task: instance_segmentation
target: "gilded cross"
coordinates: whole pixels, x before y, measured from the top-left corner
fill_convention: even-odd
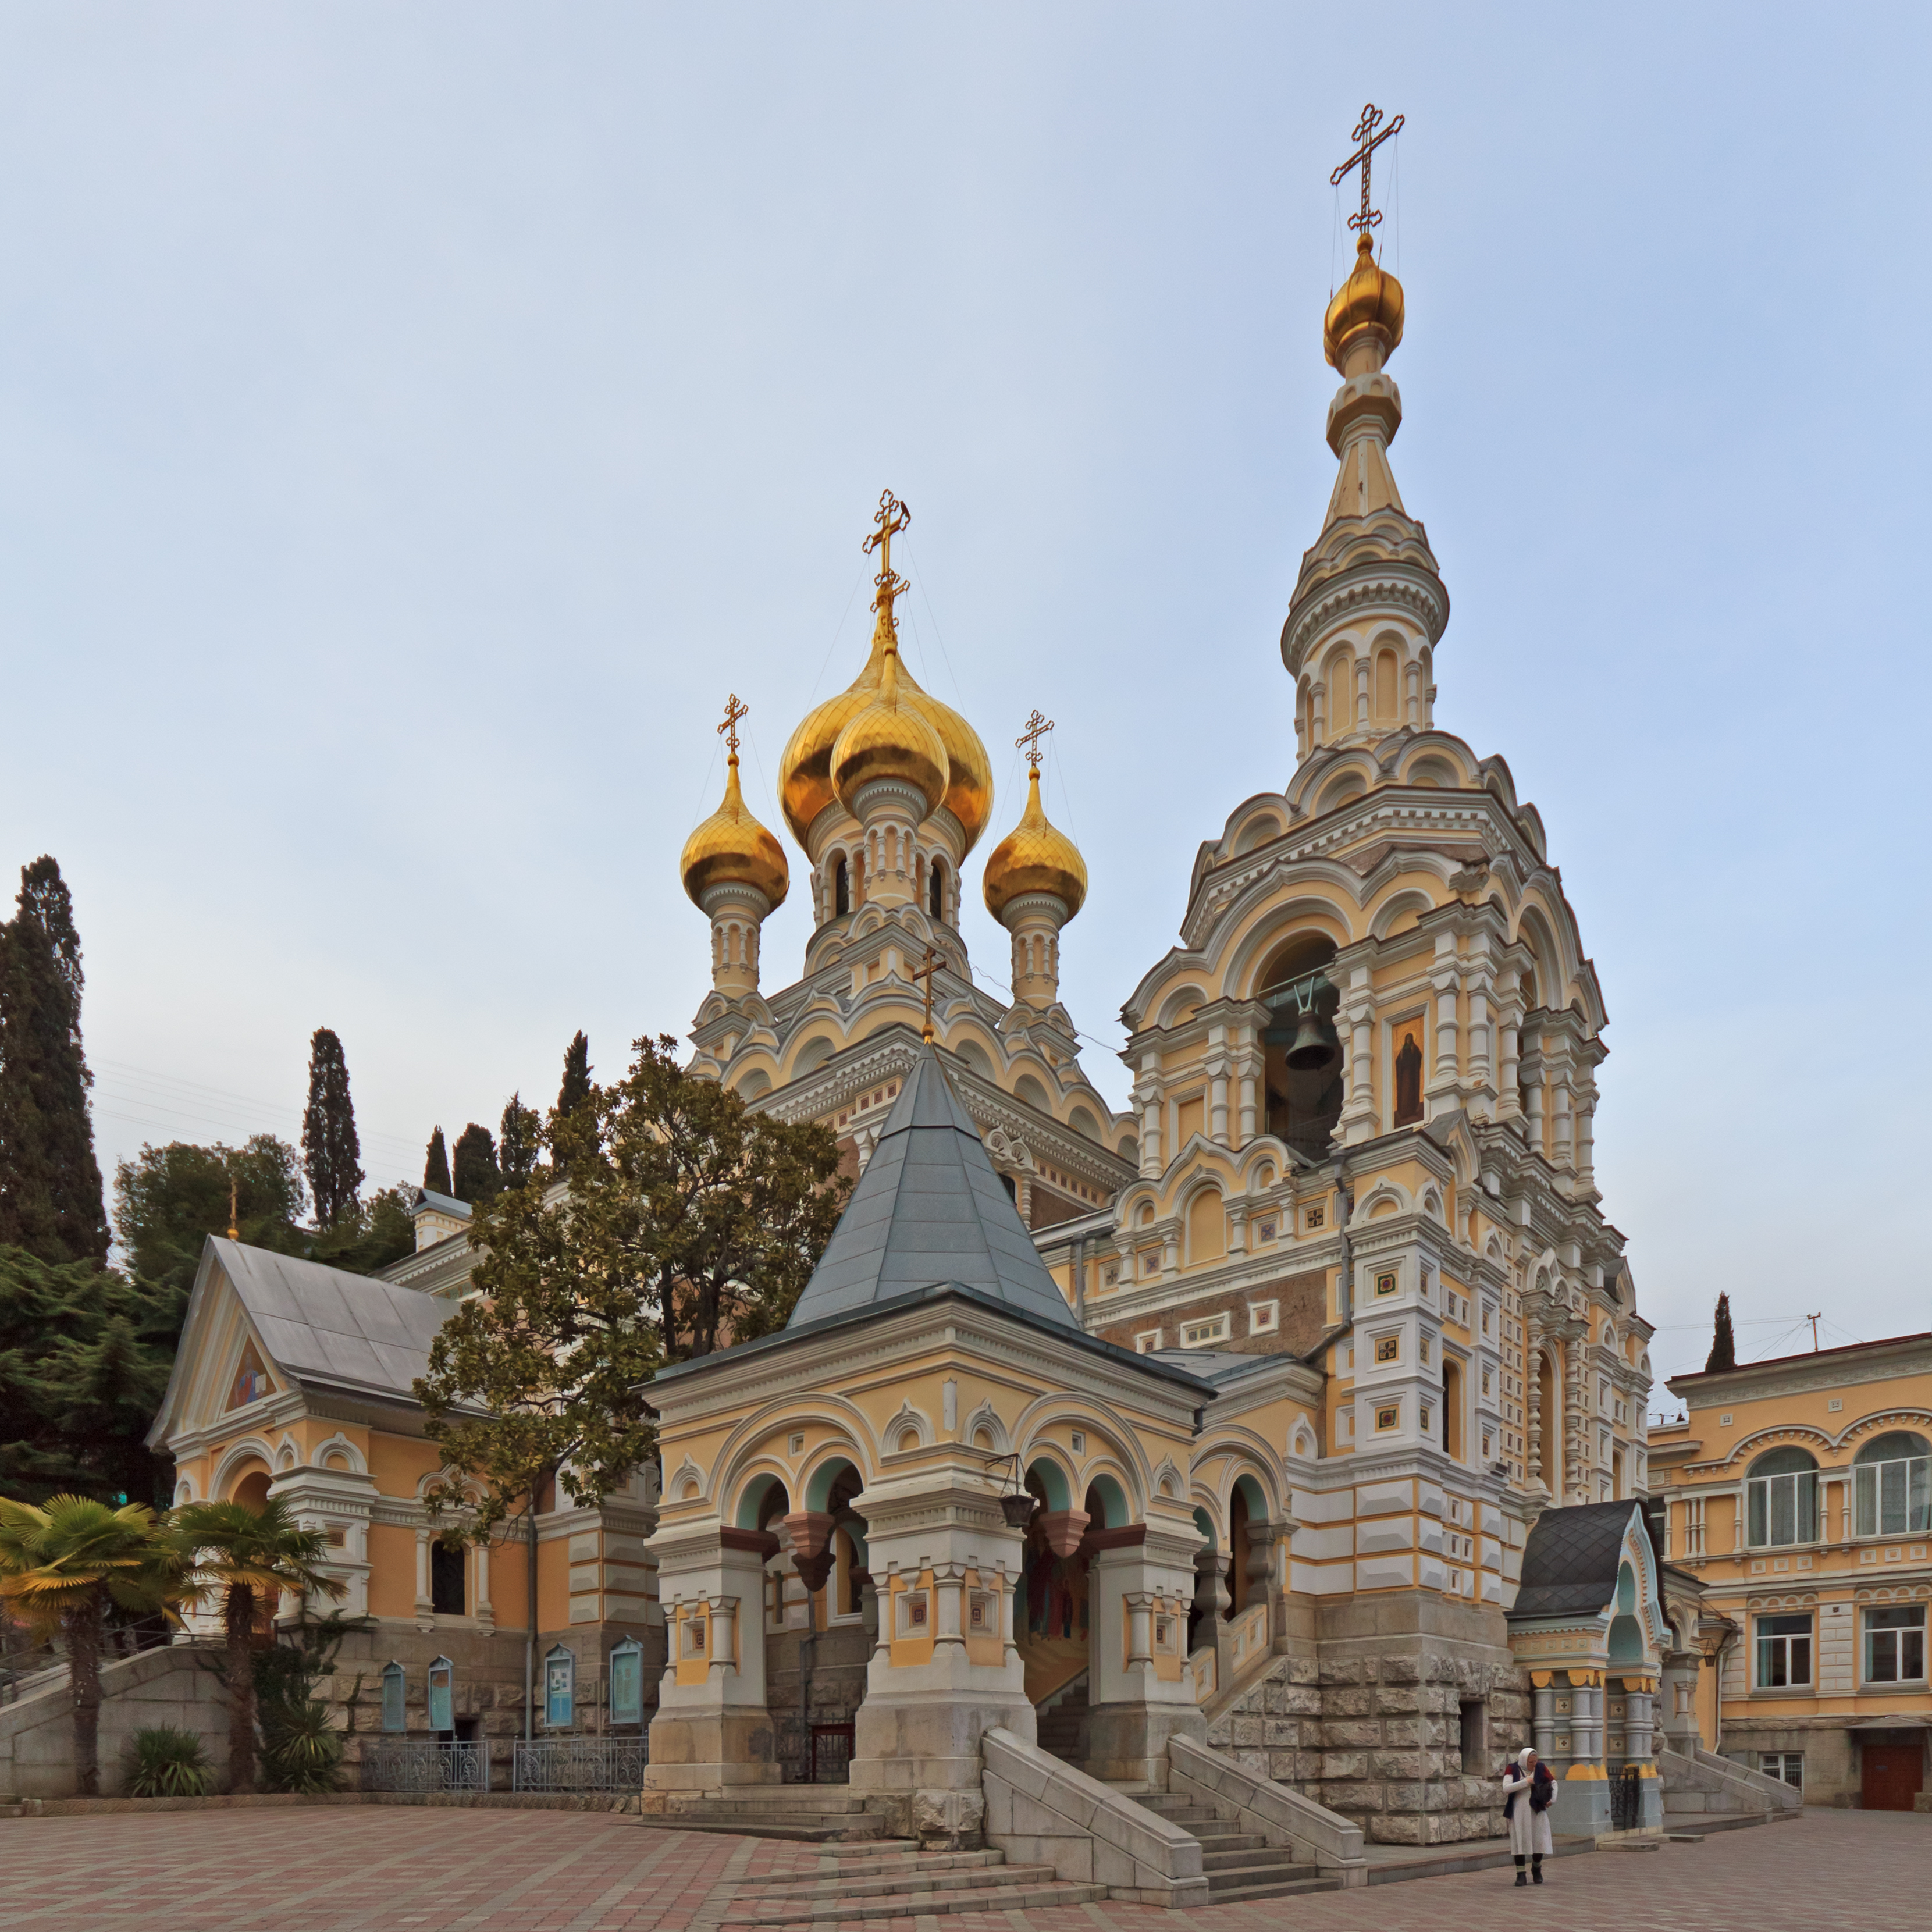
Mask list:
[[[876,549],[880,552],[881,569],[874,580],[880,595],[888,603],[906,587],[904,580],[893,572],[890,558],[892,537],[909,527],[910,508],[888,488],[883,492],[873,521],[878,527],[863,541],[862,552],[870,556]]]
[[[936,1037],[932,1021],[933,974],[944,961],[935,949],[928,944],[920,966],[914,970],[913,976],[916,982],[923,979],[924,983],[924,1004],[922,1035],[922,1041],[931,1042]]]
[[[716,728],[718,733],[727,736],[730,753],[735,758],[739,748],[739,739],[736,730],[737,722],[748,713],[748,706],[741,704],[734,692],[728,696],[724,721]]]
[[[1030,714],[1025,728],[1015,742],[1016,746],[1025,747],[1028,763],[1036,767],[1040,764],[1042,756],[1038,741],[1046,733],[1055,728],[1054,721],[1046,719],[1036,707]]]
[[[1331,184],[1339,185],[1348,172],[1359,164],[1361,170],[1360,212],[1349,218],[1348,226],[1352,230],[1366,230],[1382,222],[1382,214],[1370,206],[1370,179],[1372,153],[1376,147],[1400,131],[1406,117],[1399,113],[1390,123],[1376,131],[1384,118],[1380,110],[1370,103],[1366,105],[1352,136],[1359,145],[1355,152],[1331,172]]]

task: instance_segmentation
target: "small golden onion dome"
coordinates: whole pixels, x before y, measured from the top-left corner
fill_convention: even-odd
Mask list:
[[[830,776],[835,794],[849,811],[860,789],[874,781],[892,780],[909,785],[922,796],[927,814],[943,801],[948,789],[949,762],[944,741],[921,710],[902,700],[896,649],[887,645],[877,692],[840,731],[831,752]]]
[[[1402,339],[1405,295],[1398,279],[1378,266],[1373,259],[1372,234],[1364,229],[1358,242],[1358,260],[1353,271],[1328,306],[1324,322],[1324,343],[1327,360],[1339,370],[1344,369],[1349,352],[1367,335],[1380,336],[1384,362]]]
[[[878,692],[890,631],[884,616],[876,623],[868,660],[852,686],[811,710],[795,729],[781,755],[778,794],[787,823],[802,847],[807,847],[810,825],[836,796],[832,778],[832,752],[841,733]],[[900,704],[922,715],[937,732],[946,754],[947,787],[943,802],[964,832],[964,851],[972,849],[989,822],[994,796],[990,760],[979,735],[960,714],[922,690],[900,658],[897,673]]]
[[[1088,876],[1084,860],[1072,842],[1048,821],[1041,803],[1039,766],[1030,770],[1028,800],[1019,824],[994,850],[986,862],[983,887],[986,904],[995,918],[1001,918],[1010,902],[1024,893],[1047,893],[1058,898],[1066,905],[1070,920],[1080,910],[1088,889]]]
[[[729,757],[725,794],[719,808],[695,828],[686,842],[680,861],[683,886],[693,902],[702,905],[702,896],[709,887],[727,883],[752,886],[763,893],[774,910],[784,901],[788,889],[788,866],[779,842],[746,807],[740,790],[738,757],[734,751]]]

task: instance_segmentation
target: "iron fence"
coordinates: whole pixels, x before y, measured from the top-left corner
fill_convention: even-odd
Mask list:
[[[808,1781],[813,1784],[849,1783],[850,1763],[854,1749],[855,1725],[850,1723],[839,1724],[814,1724],[810,1726]]]
[[[1642,1784],[1640,1767],[1633,1762],[1611,1776],[1610,1791],[1612,1828],[1618,1832],[1640,1828],[1642,1821]]]
[[[442,1742],[428,1739],[371,1738],[364,1742],[361,1760],[361,1789],[368,1792],[427,1793],[444,1792],[487,1792],[490,1787],[489,1745],[482,1741]]]
[[[516,1742],[514,1747],[513,1790],[520,1792],[633,1792],[640,1790],[649,1760],[648,1734],[634,1736],[587,1736]]]

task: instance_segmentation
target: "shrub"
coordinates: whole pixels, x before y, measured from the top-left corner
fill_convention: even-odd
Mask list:
[[[344,1749],[341,1736],[329,1726],[328,1706],[317,1700],[305,1699],[298,1702],[272,1703],[262,1708],[262,1766],[266,1788],[272,1792],[314,1795],[338,1790]]]
[[[141,1729],[130,1738],[127,1751],[127,1788],[130,1795],[139,1797],[196,1797],[211,1795],[216,1784],[215,1773],[206,1761],[202,1739],[196,1734],[171,1726],[164,1726]]]

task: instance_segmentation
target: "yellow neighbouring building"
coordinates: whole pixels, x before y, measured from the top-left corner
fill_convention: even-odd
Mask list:
[[[1704,1665],[1685,1673],[1680,1701],[1693,1708],[1703,1740],[1726,1756],[1801,1788],[1808,1804],[1907,1810],[1925,1790],[1932,1712],[1925,1646],[1932,1569],[1932,1334],[1920,1334],[1756,1362],[1732,1370],[1674,1377],[1667,1385],[1686,1405],[1685,1420],[1651,1430],[1653,1476],[1667,1523],[1666,1557],[1702,1585],[1700,1622],[1674,1634]]]
[[[959,920],[969,860],[996,823],[990,760],[973,726],[917,684],[899,657],[891,545],[909,512],[888,494],[866,544],[879,557],[872,645],[854,682],[796,725],[778,787],[813,914],[800,977],[763,992],[761,924],[794,887],[784,849],[742,799],[734,740],[723,800],[685,848],[682,884],[709,920],[713,984],[694,1021],[695,1068],[776,1114],[833,1129],[857,1191],[788,1329],[664,1372],[646,1393],[660,1423],[661,1466],[602,1512],[543,1514],[537,1646],[590,1688],[566,1724],[614,1721],[615,1654],[644,1658],[647,1808],[728,1822],[796,1808],[828,1780],[892,1829],[999,1844],[1125,1896],[1186,1906],[1208,1895],[1189,1804],[1251,1820],[1286,1858],[1360,1883],[1365,1850],[1496,1838],[1502,1758],[1534,1740],[1565,1782],[1559,1831],[1658,1822],[1660,1694],[1678,1622],[1696,1622],[1696,1580],[1664,1564],[1647,1510],[1650,1328],[1595,1180],[1593,1132],[1606,1008],[1538,817],[1507,767],[1433,722],[1448,593],[1390,466],[1402,402],[1387,366],[1404,332],[1404,292],[1373,256],[1365,188],[1358,258],[1323,320],[1336,482],[1280,634],[1298,742],[1282,789],[1220,802],[1179,902],[1180,934],[1124,992],[1132,1104],[1117,1114],[1089,1079],[1059,987],[1061,945],[1089,890],[1083,858],[1042,808],[1036,715],[1027,799],[979,884],[1011,940],[1001,992],[968,959]],[[420,1253],[379,1284],[283,1269],[213,1244],[158,1440],[179,1458],[184,1494],[266,1487],[342,1535],[338,1564],[379,1621],[368,1661],[396,1660],[403,1735],[507,1734],[520,1720],[520,1555],[472,1556],[442,1608],[418,1492],[433,1461],[406,1389],[436,1311],[467,1283],[460,1204],[424,1200]],[[389,1324],[380,1370],[345,1372],[333,1334]],[[1729,1803],[1783,1786],[1684,1758]],[[433,1650],[456,1679],[440,1706],[419,1689]]]

